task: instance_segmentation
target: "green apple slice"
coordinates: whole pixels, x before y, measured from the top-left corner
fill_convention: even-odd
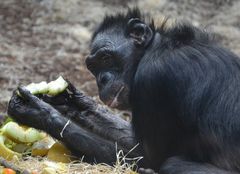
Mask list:
[[[39,83],[32,83],[26,86],[25,88],[31,92],[29,93],[32,93],[34,95],[39,94],[43,94],[48,93],[48,86],[47,82],[43,81]]]
[[[54,96],[62,92],[67,88],[68,84],[63,78],[61,75],[59,78],[54,81],[49,82],[48,85],[48,92],[47,94]]]
[[[62,92],[67,88],[68,84],[63,78],[61,75],[59,78],[54,81],[52,81],[48,83],[45,81],[43,81],[39,83],[32,83],[26,86],[25,87],[30,93],[34,95],[41,94],[46,94],[54,96]],[[20,94],[18,91],[18,95],[20,96]]]
[[[1,130],[2,134],[8,137],[8,138],[13,140],[17,142],[26,143],[32,143],[42,139],[46,136],[46,134],[39,131],[33,128],[24,128],[16,123],[14,122],[9,122],[1,128]]]

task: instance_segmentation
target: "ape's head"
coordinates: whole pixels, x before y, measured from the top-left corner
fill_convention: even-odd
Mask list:
[[[98,86],[100,99],[106,104],[111,107],[122,109],[126,109],[130,107],[129,102],[129,96],[131,83],[133,82],[135,74],[139,61],[144,54],[146,49],[151,43],[154,36],[154,27],[153,23],[149,24],[145,23],[138,9],[134,9],[129,11],[126,15],[120,14],[113,16],[107,16],[100,25],[93,35],[91,45],[91,54],[87,57],[86,62],[87,67],[92,73],[96,78],[97,84]]]

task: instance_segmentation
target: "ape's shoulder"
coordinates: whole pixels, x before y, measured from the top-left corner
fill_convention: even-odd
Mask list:
[[[178,21],[166,18],[160,25],[156,26],[156,27],[155,31],[159,33],[165,40],[168,44],[172,44],[172,46],[178,46],[191,44],[191,45],[195,43],[202,44],[211,44],[215,43],[215,34],[211,32],[206,29],[194,26],[194,25],[186,21]]]

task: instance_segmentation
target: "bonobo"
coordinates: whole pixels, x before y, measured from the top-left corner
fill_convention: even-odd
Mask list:
[[[96,78],[99,91],[100,99],[109,106],[121,109],[128,109],[132,111],[132,125],[136,137],[126,129],[132,126],[124,122],[126,136],[133,137],[143,148],[144,163],[142,167],[150,169],[140,169],[140,173],[154,173],[154,171],[164,174],[227,174],[240,172],[240,59],[234,54],[218,45],[208,33],[187,23],[177,23],[167,27],[165,21],[159,26],[155,26],[153,21],[145,19],[138,9],[134,9],[125,14],[120,14],[106,17],[93,35],[91,45],[91,52],[86,61],[86,65]],[[113,140],[121,143],[120,139],[116,140],[109,138],[101,139],[98,132],[92,127],[81,124],[82,119],[75,119],[83,116],[87,111],[98,112],[98,107],[87,97],[70,85],[71,88],[62,101],[68,110],[74,110],[78,115],[69,116],[50,99],[40,99],[30,94],[24,89],[20,87],[20,92],[24,98],[20,98],[14,94],[9,104],[8,113],[19,122],[44,130],[65,143],[74,153],[80,155],[82,151],[88,156],[94,157],[101,162],[107,159],[106,163],[114,159]],[[67,117],[74,121],[63,131],[63,136],[59,135],[67,121]],[[84,146],[83,141],[90,142],[90,146]],[[91,143],[95,143],[99,147],[104,147],[98,149]],[[122,148],[126,147],[122,141]],[[103,154],[103,151],[112,153]]]

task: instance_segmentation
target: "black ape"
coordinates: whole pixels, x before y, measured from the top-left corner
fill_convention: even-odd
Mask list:
[[[189,168],[182,168],[182,173],[189,173],[206,170],[200,168],[201,164],[207,163],[219,168],[231,171],[240,171],[240,61],[237,56],[217,45],[207,33],[188,24],[177,24],[168,29],[163,25],[156,28],[152,22],[148,23],[137,10],[132,10],[126,15],[107,16],[94,34],[91,46],[91,54],[86,60],[87,67],[96,77],[101,99],[108,105],[119,108],[131,108],[133,117],[132,123],[138,139],[143,145],[145,154],[144,156],[148,167],[168,173],[181,173],[174,168],[174,163],[183,161],[194,162],[192,165],[199,165],[197,169],[192,167],[188,162]],[[160,168],[167,159],[170,163]],[[220,173],[217,169],[214,173]]]
[[[100,99],[111,107],[132,110],[134,131],[144,150],[145,168],[150,168],[165,174],[223,174],[240,172],[240,117],[238,118],[240,111],[240,61],[237,56],[217,45],[206,32],[187,24],[177,24],[170,27],[165,27],[165,23],[156,28],[153,22],[146,21],[137,9],[129,11],[126,15],[107,16],[93,36],[91,47],[91,53],[86,60],[87,67],[95,75],[99,89]],[[87,157],[93,157],[99,162],[112,162],[115,158],[113,142],[117,141],[125,151],[134,144],[121,141],[124,136],[117,138],[117,132],[124,131],[127,137],[133,137],[128,123],[115,124],[106,120],[102,127],[107,127],[106,123],[116,126],[118,131],[114,130],[112,137],[107,131],[99,135],[101,127],[88,126],[94,123],[84,120],[92,117],[82,117],[86,114],[99,113],[97,107],[88,99],[71,86],[70,93],[64,94],[62,101],[65,109],[59,108],[59,104],[53,103],[43,98],[45,102],[27,92],[24,88],[20,88],[20,92],[24,98],[21,98],[14,94],[9,104],[8,113],[19,122],[28,125],[44,130],[65,143],[75,154],[80,155],[84,152]],[[65,128],[63,134],[59,134],[62,130],[68,119],[72,120],[71,124]],[[152,171],[146,170],[140,170],[147,173]],[[69,110],[75,112],[69,114]]]

